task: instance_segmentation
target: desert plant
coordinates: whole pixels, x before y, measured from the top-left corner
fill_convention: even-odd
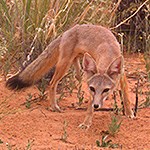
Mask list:
[[[82,84],[80,83],[77,94],[77,99],[78,97],[79,103],[78,101],[79,107],[82,103],[84,98],[84,91],[82,91]]]
[[[103,147],[107,148],[105,147],[110,148],[119,148],[120,147],[119,144],[113,143],[112,144],[112,140],[107,140],[108,136],[109,135],[103,135],[101,141],[101,142],[98,140],[96,140],[96,145],[99,147]]]
[[[32,141],[28,140],[28,143],[25,150],[31,150],[34,140],[30,140]]]
[[[46,88],[48,84],[48,81],[44,78],[43,77],[37,85],[37,87],[39,91],[39,95],[40,99],[45,99],[46,98],[46,94],[45,91],[46,93]]]
[[[31,93],[27,93],[29,94],[27,95],[25,104],[26,108],[29,108],[27,109],[31,108],[31,103],[32,97],[33,97]]]
[[[113,115],[111,118],[111,122],[108,127],[108,133],[113,136],[117,133],[118,133],[119,130],[121,125],[122,121],[118,121],[120,120],[115,116]]]
[[[119,131],[122,121],[121,122],[119,118],[118,120],[118,116],[116,116],[112,115],[111,118],[111,122],[108,126],[108,130],[104,131],[102,131],[102,134],[111,136],[115,136],[115,133],[116,135]]]
[[[28,140],[28,142],[26,148],[23,149],[25,150],[31,150],[34,140]],[[11,144],[7,143],[6,144],[7,150],[12,150],[13,149]],[[15,148],[15,150],[18,150],[20,148]]]
[[[64,121],[63,126],[63,132],[61,138],[61,139],[63,142],[67,142],[68,134],[67,135],[67,130],[68,122],[66,121]]]
[[[108,130],[104,131],[101,132],[102,136],[102,137],[101,141],[97,140],[96,143],[97,146],[100,147],[116,148],[118,148],[121,146],[119,144],[113,143],[112,142],[111,138],[110,140],[106,140],[108,139],[109,136],[109,138],[113,136],[115,136],[116,133],[118,133],[121,125],[122,121],[118,121],[120,120],[115,116],[113,115],[111,118],[111,122],[108,126]]]
[[[57,99],[58,101],[67,96],[67,94],[71,95],[73,92],[73,90],[77,88],[76,81],[74,77],[74,72],[72,67],[71,67],[68,72],[65,76],[59,83],[57,91],[59,93],[61,93],[59,98]]]
[[[142,102],[139,106],[139,108],[143,108],[150,107],[150,93],[149,91],[146,95],[146,100],[145,98],[144,102]]]

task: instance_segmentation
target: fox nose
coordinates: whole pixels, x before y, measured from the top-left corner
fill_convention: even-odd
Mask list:
[[[94,104],[94,108],[97,109],[99,108],[99,105],[98,104]]]

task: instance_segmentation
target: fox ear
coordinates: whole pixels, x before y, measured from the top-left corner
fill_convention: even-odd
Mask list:
[[[93,74],[95,74],[97,72],[96,63],[94,59],[87,53],[84,54],[84,55],[82,64],[83,68],[84,71],[92,75]]]
[[[116,79],[119,74],[121,74],[121,70],[123,66],[123,57],[121,56],[119,57],[112,62],[108,68],[106,72],[108,76],[114,80]]]

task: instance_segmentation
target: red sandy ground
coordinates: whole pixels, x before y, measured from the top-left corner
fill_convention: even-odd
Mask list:
[[[45,109],[47,105],[47,100],[42,100],[42,101],[33,103],[29,109],[26,108],[24,103],[26,100],[28,93],[38,96],[39,92],[35,86],[23,90],[19,92],[10,91],[5,88],[5,82],[1,75],[0,88],[0,140],[4,142],[0,146],[0,150],[9,150],[9,145],[12,150],[16,149],[23,150],[27,149],[27,144],[33,150],[79,150],[104,149],[96,147],[96,140],[99,140],[101,143],[102,131],[108,130],[108,126],[111,121],[112,112],[94,112],[93,123],[91,127],[87,130],[85,130],[78,128],[78,125],[83,122],[86,113],[85,109],[75,109],[75,107],[72,107],[73,102],[74,104],[78,101],[75,94],[77,90],[70,96],[65,97],[64,99],[59,102],[60,107],[64,109],[63,113],[52,112]],[[130,119],[124,116],[121,117],[122,123],[119,132],[113,137],[109,137],[113,143],[117,143],[120,145],[120,149],[149,150],[150,148],[150,108],[144,108],[138,110],[137,117],[134,119]],[[148,86],[150,86],[145,76],[145,66],[143,56],[135,55],[129,55],[125,57],[126,70],[128,77],[130,92],[130,96],[133,107],[135,102],[135,84],[137,81],[137,76],[140,75],[140,86],[139,90],[141,94],[139,94],[139,103],[141,103],[146,97],[144,93],[145,91],[149,91]],[[108,99],[110,100],[105,101],[105,107],[110,106],[110,104],[113,104],[113,99]],[[85,96],[85,100],[89,99],[87,91],[85,84],[83,84],[83,88],[86,92]],[[61,139],[65,132],[65,130],[67,135],[66,142]],[[84,103],[81,108],[87,107],[87,103]],[[67,122],[67,126],[65,128],[65,122]],[[119,95],[117,98],[119,99]]]

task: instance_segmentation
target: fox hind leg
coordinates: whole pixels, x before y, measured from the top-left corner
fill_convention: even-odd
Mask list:
[[[57,86],[59,82],[68,70],[70,67],[72,63],[72,60],[67,58],[62,58],[64,59],[60,59],[57,63],[56,65],[55,72],[51,81],[50,80],[49,91],[49,104],[50,108],[52,111],[56,111],[61,112],[61,110],[57,104],[56,97],[55,99],[56,95],[56,92]]]

